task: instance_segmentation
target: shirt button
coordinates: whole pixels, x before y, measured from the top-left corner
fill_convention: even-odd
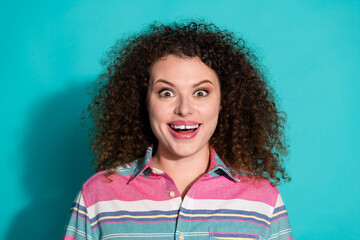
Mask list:
[[[184,235],[182,234],[179,235],[179,240],[184,240]]]
[[[175,192],[174,191],[170,191],[169,194],[170,197],[174,197],[175,196]]]

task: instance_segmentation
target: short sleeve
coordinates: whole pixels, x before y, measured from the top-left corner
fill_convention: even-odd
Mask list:
[[[87,210],[83,197],[82,192],[80,191],[76,198],[74,203],[70,211],[70,214],[68,220],[67,225],[65,228],[65,233],[63,237],[63,240],[91,240],[95,239],[93,235],[92,234],[92,230]]]
[[[288,214],[281,197],[278,193],[277,199],[272,216],[271,220],[270,229],[270,235],[267,240],[291,240],[293,239],[291,227],[289,221]]]

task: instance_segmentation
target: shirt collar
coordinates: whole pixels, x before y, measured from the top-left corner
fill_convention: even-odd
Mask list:
[[[228,168],[225,164],[216,153],[214,149],[210,146],[210,165],[208,173],[211,176],[215,176],[226,175],[232,180],[236,182],[238,182],[241,181],[232,174],[236,172],[232,169]],[[138,163],[132,176],[128,182],[129,185],[138,175],[142,175],[146,177],[147,177],[153,174],[152,169],[151,156],[152,158],[152,147],[149,147],[146,151],[146,153],[143,159],[139,159]]]
[[[146,151],[146,153],[143,159],[138,159],[136,167],[134,172],[132,176],[128,182],[129,185],[138,175],[142,174],[145,176],[150,176],[151,174],[152,165],[151,163],[152,151],[152,147],[148,147]]]
[[[232,169],[227,167],[223,161],[220,158],[212,147],[210,147],[210,165],[208,173],[209,174],[213,176],[216,175],[222,175],[226,174],[229,178],[236,182],[239,182],[240,180],[233,175],[233,173],[237,172]]]

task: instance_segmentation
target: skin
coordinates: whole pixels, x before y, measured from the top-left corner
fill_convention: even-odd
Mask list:
[[[219,80],[214,70],[205,65],[199,58],[181,58],[173,55],[169,55],[153,63],[151,70],[151,76],[148,89],[147,98],[147,106],[151,127],[154,134],[158,140],[158,148],[152,159],[152,166],[167,173],[174,181],[182,198],[186,193],[193,183],[207,171],[209,163],[209,140],[214,132],[217,124],[220,108],[220,102],[221,96]],[[176,133],[172,132],[168,124],[176,122],[178,126],[182,124],[189,125],[200,124],[195,136],[176,137]]]

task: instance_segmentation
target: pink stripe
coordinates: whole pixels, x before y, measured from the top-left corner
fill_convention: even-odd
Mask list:
[[[194,192],[191,188],[187,195],[194,199],[215,199],[223,200],[240,199],[244,200],[260,202],[265,203],[271,206],[274,206],[278,195],[278,191],[276,187],[272,186],[270,182],[266,180],[258,180],[254,181],[250,180],[241,180],[241,182],[236,182],[229,180],[229,178],[225,176],[215,178],[205,174],[202,178],[197,181],[193,186]]]
[[[169,183],[168,178],[150,175],[149,177],[138,175],[135,180],[127,185],[132,175],[128,175],[114,174],[110,176],[111,181],[110,183],[103,172],[99,172],[89,179],[84,185],[82,190],[86,206],[90,207],[97,202],[113,200],[131,201],[144,200],[162,201],[171,199],[166,191],[158,191],[158,188],[154,188],[154,181],[155,179],[159,188],[167,189],[176,193],[175,198],[180,196],[174,183]],[[241,182],[235,182],[224,176],[215,178],[205,174],[202,178],[198,180],[188,192],[188,196],[194,199],[220,199],[224,200],[239,199],[262,202],[274,207],[278,193],[277,188],[271,185],[270,181],[262,179],[254,181],[245,176],[239,176]],[[217,164],[213,158],[211,162],[212,167]]]
[[[78,239],[72,236],[66,235],[64,235],[62,239],[65,240],[78,240]]]
[[[293,240],[293,237],[289,238],[283,240]]]
[[[179,218],[180,219],[184,221],[193,222],[209,221],[229,221],[229,219],[217,219],[211,220],[213,219],[199,220],[190,220]],[[258,223],[251,221],[243,220],[235,219],[231,219],[231,221],[249,222],[254,223],[254,224],[262,226],[268,229],[271,229],[268,226]]]
[[[76,217],[84,220],[88,222],[89,223],[91,222],[89,220],[84,218],[80,216],[75,214],[76,213],[69,213],[72,215],[76,216]]]
[[[117,200],[126,201],[135,201],[147,199],[148,200],[159,201],[170,200],[171,198],[168,192],[158,191],[158,188],[154,188],[154,180],[156,180],[158,187],[166,189],[168,185],[168,179],[163,177],[153,176],[146,177],[139,175],[135,180],[128,184],[131,175],[126,175],[114,174],[110,176],[112,182],[109,182],[104,174],[97,173],[84,184],[83,191],[84,200],[88,208],[101,201]],[[175,198],[180,196],[174,183],[169,189],[176,193]]]
[[[273,221],[270,222],[272,223],[278,221],[284,218],[288,218],[288,216],[284,216],[280,218]]]
[[[127,222],[138,223],[155,223],[170,222],[176,222],[176,220],[172,220],[156,221],[140,221],[142,222],[136,221],[131,221],[127,220],[129,221],[116,221],[104,222],[98,225],[97,226],[97,227],[93,229],[93,231],[100,227],[101,225],[111,223],[123,223]]]

